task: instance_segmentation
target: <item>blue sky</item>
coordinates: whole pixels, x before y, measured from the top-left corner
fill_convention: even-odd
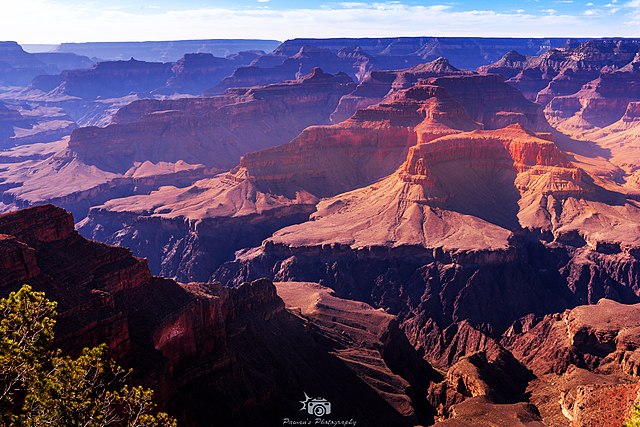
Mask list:
[[[423,1],[409,0],[387,1],[255,0],[150,0],[146,1],[102,0],[3,0],[0,9],[0,40],[17,40],[21,43],[54,43],[76,41],[110,41],[218,38],[255,38],[283,40],[298,37],[448,36],[522,37],[596,37],[615,36],[640,37],[640,0],[591,0],[449,1]]]

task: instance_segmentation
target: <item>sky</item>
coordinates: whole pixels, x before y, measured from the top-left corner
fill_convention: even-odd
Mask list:
[[[640,0],[529,0],[509,1],[467,0],[447,1],[441,0],[357,1],[289,0],[163,0],[135,1],[113,0],[0,0],[0,40],[13,40],[23,44],[100,41],[178,40],[224,38],[244,38],[284,40],[297,37],[368,37],[425,36],[526,37],[640,37]]]

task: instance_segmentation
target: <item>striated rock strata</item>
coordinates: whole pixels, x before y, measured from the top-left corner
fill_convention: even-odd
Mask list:
[[[118,98],[133,92],[140,94],[148,94],[155,89],[162,87],[171,75],[171,64],[139,61],[132,58],[128,61],[115,61],[101,62],[89,69],[83,70],[66,70],[55,76],[44,76],[34,80],[33,84],[35,88],[46,92],[53,91],[58,94],[63,94],[84,99],[109,98]]]
[[[600,72],[607,67],[620,68],[631,62],[640,47],[637,39],[600,39],[586,41],[576,46],[569,46],[553,49],[538,56],[532,56],[524,57],[511,51],[501,59],[493,64],[478,68],[481,73],[496,73],[501,74],[507,78],[509,83],[520,90],[527,98],[545,106],[556,97],[569,95],[579,91],[583,85],[597,78]]]
[[[577,369],[587,370],[586,378],[567,377],[567,405],[545,406],[547,397],[534,393],[527,406],[527,393],[541,383],[542,390],[558,390],[544,384],[546,372],[538,369],[534,363],[543,363],[540,353],[528,360],[504,335],[526,340],[526,332],[543,316],[582,304],[596,304],[602,297],[628,303],[639,303],[638,221],[640,209],[633,195],[618,187],[616,193],[576,165],[553,141],[550,133],[531,133],[518,124],[501,129],[454,133],[411,146],[404,164],[393,174],[369,186],[322,200],[310,221],[279,230],[260,247],[238,252],[234,262],[223,265],[212,278],[230,283],[263,276],[283,281],[313,281],[332,288],[339,297],[363,301],[397,315],[410,342],[423,353],[425,359],[447,372],[443,379],[429,387],[428,398],[446,425],[464,424],[474,413],[491,426],[491,412],[537,425],[548,420],[596,419],[608,405],[598,405],[598,393],[590,394],[591,384],[609,384],[606,397],[611,400],[618,391],[624,392],[627,406],[634,391],[628,379],[598,378],[600,362],[588,355],[601,346],[588,337],[576,339],[574,347],[584,341],[587,345],[574,351],[580,354],[565,359]],[[562,365],[564,357],[552,336],[547,344],[536,341],[529,348],[549,350],[549,359]],[[614,357],[617,369],[633,371],[631,349]],[[625,416],[621,411],[610,416],[618,420]],[[532,334],[533,340],[545,335],[540,332]]]
[[[113,200],[91,210],[86,221],[79,225],[83,234],[99,240],[132,248],[139,255],[149,257],[153,271],[184,280],[206,280],[222,262],[232,259],[236,250],[256,245],[280,228],[306,220],[320,197],[333,196],[371,183],[396,170],[406,157],[408,149],[417,142],[426,142],[441,136],[472,130],[482,126],[492,128],[511,123],[522,123],[535,128],[547,129],[540,108],[526,100],[497,76],[466,76],[435,78],[396,93],[377,105],[359,111],[350,119],[337,125],[308,127],[288,144],[244,155],[239,166],[228,173],[197,182],[186,188],[166,187],[145,195]],[[136,120],[138,108],[147,102],[134,104],[117,115],[117,120]]]
[[[132,104],[116,115],[114,123],[104,128],[88,127],[76,130],[72,135],[69,146],[85,163],[98,166],[104,170],[124,172],[136,161],[168,162],[183,161],[227,168],[235,165],[242,154],[287,142],[308,125],[326,122],[341,96],[352,90],[352,83],[348,76],[327,74],[315,68],[312,73],[292,82],[238,91],[219,98],[192,98],[165,101],[143,100]]]
[[[136,369],[135,380],[156,388],[162,408],[171,411],[184,425],[205,426],[214,422],[232,426],[281,423],[283,418],[306,419],[299,403],[307,392],[334,402],[332,419],[356,419],[359,425],[371,426],[380,424],[406,426],[429,422],[434,412],[419,390],[410,389],[414,384],[423,389],[438,375],[415,353],[391,316],[362,305],[325,296],[325,304],[310,312],[306,303],[301,312],[287,312],[271,281],[261,280],[231,288],[213,284],[181,284],[151,275],[144,260],[132,256],[129,250],[85,240],[73,228],[73,217],[61,209],[48,205],[0,216],[0,291],[3,296],[26,282],[58,302],[57,344],[67,353],[76,354],[82,347],[106,342],[114,355],[123,365]],[[314,293],[295,292],[297,300],[312,302]],[[377,328],[366,331],[365,326],[373,324]]]
[[[365,301],[399,314],[411,341],[429,355],[431,361],[448,367],[468,351],[455,348],[460,330],[448,329],[462,321],[468,322],[464,334],[472,338],[474,352],[482,349],[487,338],[497,338],[513,321],[529,313],[539,314],[557,311],[580,304],[594,303],[604,296],[628,303],[638,301],[637,220],[640,210],[633,199],[598,186],[586,172],[575,167],[547,135],[527,132],[518,124],[504,129],[448,135],[410,148],[406,163],[395,173],[372,185],[321,201],[310,222],[281,229],[258,248],[239,253],[235,262],[223,266],[213,277],[226,281],[265,276],[280,280],[306,280],[319,282],[336,290],[339,296]]]

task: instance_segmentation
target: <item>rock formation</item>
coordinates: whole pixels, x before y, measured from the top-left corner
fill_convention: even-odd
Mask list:
[[[640,53],[638,53],[631,62],[621,68],[605,67],[601,70],[598,77],[582,86],[580,90],[570,95],[556,97],[548,104],[546,113],[552,123],[556,124],[561,129],[574,134],[581,131],[608,126],[621,119],[627,109],[630,102],[640,101]]]
[[[162,87],[171,75],[171,63],[157,63],[138,61],[132,58],[127,61],[119,61],[101,62],[87,70],[67,70],[56,76],[47,76],[33,80],[34,88],[48,92],[53,90],[58,93],[90,100],[98,98],[108,99],[122,97],[133,92],[144,95],[149,93],[158,88]]]
[[[170,95],[176,93],[198,95],[220,82],[225,77],[233,73],[236,68],[247,65],[260,56],[261,52],[244,52],[228,58],[219,58],[207,53],[195,53],[187,54],[175,63],[172,68],[173,76],[169,78],[164,87],[155,90],[154,93],[158,93]]]
[[[73,218],[61,209],[50,206],[42,206],[0,216],[0,293],[4,296],[25,282],[58,302],[57,344],[67,353],[77,354],[82,347],[105,342],[119,362],[136,370],[135,380],[155,388],[162,408],[172,412],[184,425],[203,426],[216,422],[234,426],[252,425],[258,422],[281,423],[283,418],[307,419],[298,402],[308,393],[334,401],[332,418],[356,419],[359,425],[385,424],[402,426],[428,422],[433,413],[420,390],[439,377],[417,354],[397,327],[393,317],[361,304],[338,300],[322,289],[324,305],[311,308],[317,288],[292,288],[297,284],[283,284],[288,304],[303,304],[300,313],[286,311],[272,283],[263,279],[234,288],[194,283],[184,285],[151,275],[144,260],[132,257],[128,250],[85,240],[73,230]],[[375,329],[365,330],[375,324]]]
[[[218,57],[225,57],[239,53],[252,50],[269,52],[279,46],[280,42],[273,40],[229,39],[211,39],[207,40],[184,40],[162,41],[124,42],[97,42],[75,43],[61,43],[54,52],[73,53],[98,58],[102,60],[125,60],[132,57],[138,60],[150,62],[170,62],[177,61],[186,54],[195,53],[211,54]]]
[[[295,82],[249,89],[216,98],[186,98],[174,100],[141,100],[125,107],[114,116],[114,123],[104,128],[88,127],[76,130],[68,143],[63,140],[51,148],[35,146],[6,153],[4,159],[6,166],[1,170],[4,210],[49,202],[57,204],[71,210],[80,218],[84,217],[89,208],[114,198],[147,193],[164,185],[184,186],[236,165],[242,154],[288,141],[308,125],[327,122],[340,97],[353,89],[353,82],[344,75],[333,76],[317,69]]]
[[[407,310],[405,304],[418,304],[422,309],[410,309],[409,328],[419,335],[428,330],[423,322],[432,322],[416,313],[442,313],[431,327],[436,330],[463,319],[488,334],[503,330],[520,315],[596,301],[605,295],[627,302],[636,302],[635,279],[619,273],[637,265],[634,255],[638,243],[636,219],[640,213],[634,201],[596,185],[589,175],[572,165],[567,156],[544,134],[539,136],[526,131],[518,124],[504,129],[453,134],[411,147],[405,163],[396,173],[372,185],[322,201],[311,221],[279,230],[258,249],[239,255],[235,263],[221,269],[216,277],[229,280],[235,270],[239,276],[266,275],[280,280],[299,279],[321,281],[333,288],[342,296],[364,300],[400,313]],[[505,295],[529,295],[515,304],[505,301],[509,309],[491,312],[496,296],[489,288]],[[537,272],[534,265],[562,254],[562,270]],[[508,284],[512,289],[499,291],[499,283]],[[597,212],[594,218],[581,214],[588,211]],[[543,242],[526,242],[537,235]],[[367,274],[355,275],[362,268],[367,268]],[[545,255],[534,262],[535,252]],[[603,277],[616,277],[617,281],[609,282]]]
[[[361,62],[369,60],[364,56],[350,55],[346,53],[334,53],[327,49],[315,47],[304,46],[293,55],[277,62],[274,66],[268,67],[259,66],[267,62],[259,58],[250,66],[237,68],[232,74],[225,78],[218,85],[211,85],[210,89],[205,92],[206,96],[220,94],[231,88],[247,87],[278,83],[289,80],[294,80],[309,73],[317,67],[331,74],[344,73],[355,79],[362,66]]]
[[[517,88],[529,99],[534,100],[544,106],[558,96],[563,96],[575,93],[585,84],[597,78],[601,70],[606,67],[620,68],[629,63],[640,48],[637,39],[600,39],[586,41],[576,46],[553,49],[539,56],[524,58],[511,52],[494,64],[480,68],[479,72],[503,74],[513,86]]]
[[[393,92],[411,87],[421,79],[440,76],[472,74],[471,72],[459,70],[449,64],[448,60],[444,58],[439,58],[431,62],[420,64],[410,68],[398,71],[383,71],[373,70],[366,74],[363,80],[358,86],[355,91],[350,94],[343,96],[336,110],[331,117],[332,123],[338,123],[347,119],[358,110],[376,104]]]
[[[526,67],[527,57],[514,50],[511,50],[504,55],[501,59],[491,64],[478,67],[478,72],[482,74],[499,74],[508,80],[514,77],[522,71]]]
[[[531,401],[536,404],[545,420],[550,424],[563,423],[573,426],[596,425],[622,425],[638,396],[638,364],[637,346],[640,305],[624,305],[602,298],[596,305],[580,306],[562,313],[552,314],[520,324],[506,333],[503,342],[538,378],[530,384]]]
[[[496,130],[481,130],[442,136],[411,147],[405,163],[392,175],[372,185],[321,201],[310,221],[279,230],[258,248],[238,252],[234,262],[223,265],[213,277],[228,284],[254,277],[267,277],[284,281],[301,280],[318,282],[333,289],[339,297],[363,301],[398,315],[409,341],[423,353],[426,360],[448,372],[444,379],[429,389],[429,400],[443,419],[464,421],[477,412],[504,411],[504,416],[537,422],[563,415],[562,408],[548,409],[541,394],[531,401],[541,410],[518,403],[526,400],[526,390],[545,380],[540,372],[502,336],[518,336],[529,330],[534,319],[581,304],[593,304],[604,297],[627,303],[638,303],[638,219],[640,212],[632,195],[619,188],[615,193],[572,163],[547,134],[527,132],[520,124]],[[533,343],[530,348],[548,349],[552,361],[564,360],[550,340],[549,344]],[[578,359],[567,358],[579,368],[593,371],[599,362],[581,365]],[[575,393],[591,380],[582,379],[565,389]],[[596,408],[596,394],[583,398],[590,409]],[[621,380],[622,388],[629,398],[637,391]],[[611,416],[618,420],[624,418],[623,412]],[[586,417],[588,411],[570,417]],[[607,388],[608,397],[618,392]]]
[[[104,128],[88,127],[76,130],[72,135],[69,146],[85,163],[110,171],[124,172],[130,168],[135,161],[170,162],[181,160],[194,164],[229,168],[237,163],[241,155],[287,142],[308,125],[325,123],[341,96],[351,91],[353,84],[347,76],[326,74],[318,68],[296,81],[238,91],[219,98],[200,98],[160,101],[141,101],[128,107],[114,119],[115,123]],[[132,111],[143,111],[136,121],[128,114]]]
[[[307,219],[319,197],[333,196],[372,183],[397,169],[404,160],[410,147],[419,141],[426,142],[438,137],[476,129],[481,125],[469,117],[467,111],[489,128],[515,122],[546,129],[540,108],[526,100],[497,76],[466,76],[427,80],[424,84],[400,91],[377,105],[359,111],[350,119],[337,125],[309,127],[287,144],[245,155],[238,166],[229,173],[195,183],[187,188],[166,187],[147,195],[114,200],[93,209],[79,227],[83,234],[95,239],[132,248],[137,255],[149,257],[153,271],[184,280],[206,280],[222,262],[231,259],[236,250],[258,244],[278,229]],[[135,119],[134,106],[143,104],[139,102],[124,110],[117,120]],[[477,86],[481,88],[479,93],[470,89]]]

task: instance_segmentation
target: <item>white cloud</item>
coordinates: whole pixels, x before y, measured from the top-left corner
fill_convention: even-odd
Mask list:
[[[337,4],[337,5],[343,8],[361,8],[366,7],[369,5],[367,3],[357,2],[341,2]]]
[[[299,9],[279,10],[259,8],[236,9],[216,7],[206,7],[190,10],[163,10],[109,9],[96,2],[71,4],[64,0],[24,0],[4,3],[0,17],[0,40],[16,40],[22,43],[52,43],[70,41],[111,41],[222,38],[264,38],[281,40],[297,37],[375,37],[412,36],[560,37],[640,36],[640,27],[612,22],[600,16],[570,15],[558,12],[534,13],[519,11],[501,13],[487,10],[458,11],[447,5],[411,6],[401,3],[384,2],[360,6],[351,1],[353,7],[332,6],[319,9]],[[640,9],[640,0],[633,0],[624,6],[628,13]],[[627,22],[635,22],[640,15],[627,13]]]
[[[266,3],[270,1],[271,0],[256,0],[260,3]]]

